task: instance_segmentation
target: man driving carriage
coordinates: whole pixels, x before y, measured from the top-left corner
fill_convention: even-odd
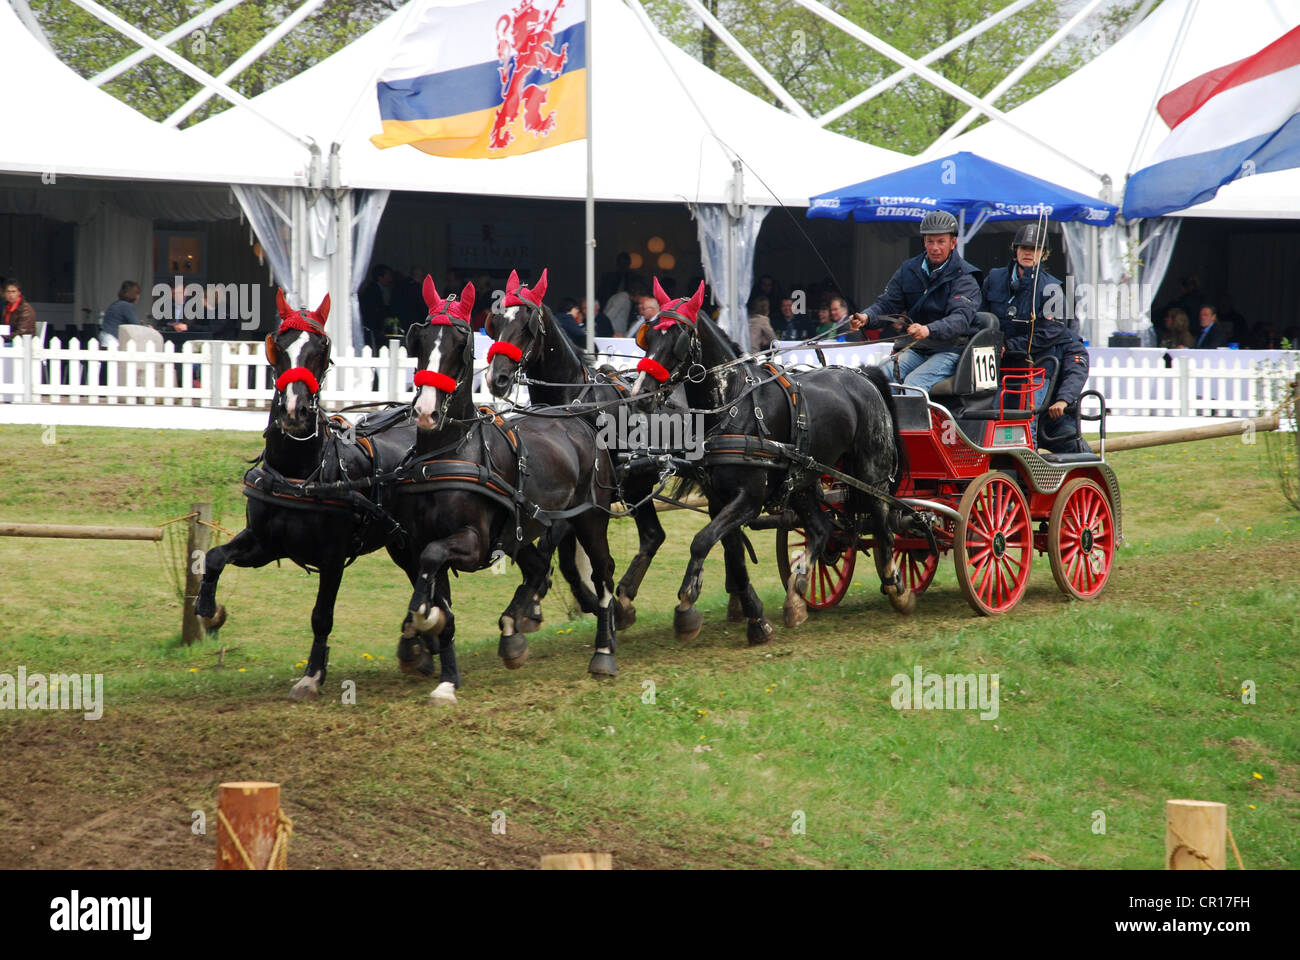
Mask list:
[[[1019,229],[1012,243],[1013,257],[1009,265],[991,270],[983,286],[985,309],[999,317],[1004,339],[1004,366],[1040,366],[1046,358],[1053,357],[1058,374],[1053,401],[1046,411],[1042,426],[1035,429],[1038,447],[1057,453],[1086,451],[1079,428],[1077,404],[1086,382],[1089,368],[1088,352],[1081,339],[1062,318],[1062,283],[1042,267],[1042,261],[1050,252],[1046,232],[1039,224],[1030,224]],[[1033,408],[1040,409],[1051,386],[1051,364],[1047,379],[1034,395]],[[1074,415],[1066,418],[1067,407],[1075,406]]]
[[[919,229],[925,244],[925,253],[905,261],[891,278],[881,296],[862,313],[852,315],[851,329],[879,329],[889,322],[913,339],[911,346],[898,354],[896,380],[928,390],[953,374],[966,341],[976,330],[975,316],[981,305],[980,281],[983,274],[956,253],[958,224],[955,216],[945,211],[931,211],[924,216]],[[894,363],[887,364],[886,373],[894,374]],[[902,320],[891,319],[901,314]]]

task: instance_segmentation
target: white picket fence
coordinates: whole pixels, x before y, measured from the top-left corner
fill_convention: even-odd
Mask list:
[[[197,406],[231,409],[266,409],[274,386],[261,341],[190,341],[178,348],[167,342],[162,350],[130,343],[119,349],[105,350],[96,342],[50,340],[44,347],[34,337],[21,337],[0,346],[0,399],[32,403]],[[1283,382],[1295,378],[1300,353],[1293,351],[1165,350],[1153,348],[1091,348],[1089,387],[1105,395],[1111,414],[1134,416],[1256,416],[1275,407]],[[358,356],[338,357],[323,384],[322,399],[328,407],[408,399],[415,363],[397,340],[374,353],[367,346]],[[878,362],[890,349],[884,344],[854,344],[824,349],[826,363],[855,366]],[[641,352],[632,340],[599,338],[598,361],[622,370],[634,367]],[[781,363],[821,363],[813,350],[806,348],[780,354]],[[476,334],[476,370],[485,367],[490,338]],[[476,376],[475,398],[482,403],[491,399]]]

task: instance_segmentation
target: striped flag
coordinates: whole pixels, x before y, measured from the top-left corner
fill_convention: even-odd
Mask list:
[[[527,153],[586,137],[586,29],[583,0],[483,0],[464,2],[440,0],[414,12],[389,66],[380,75],[377,91],[383,132],[370,138],[379,149],[408,144],[437,157],[500,158]]]
[[[1158,112],[1172,131],[1152,156],[1152,163],[1132,175],[1126,187],[1123,209],[1125,218],[1154,217],[1213,199],[1220,186],[1240,177],[1300,166],[1300,26],[1255,54],[1197,77],[1160,98]]]

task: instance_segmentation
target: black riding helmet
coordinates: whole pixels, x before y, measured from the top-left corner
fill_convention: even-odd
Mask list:
[[[1017,247],[1024,246],[1028,247],[1041,248],[1045,257],[1050,251],[1050,238],[1046,230],[1040,231],[1038,224],[1029,224],[1020,228],[1015,235],[1011,246],[1013,250]]]

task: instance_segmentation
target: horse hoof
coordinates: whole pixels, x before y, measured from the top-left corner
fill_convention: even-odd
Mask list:
[[[589,663],[588,673],[594,677],[613,677],[617,675],[615,656],[611,653],[596,652]]]
[[[913,613],[917,604],[916,593],[909,589],[904,589],[900,594],[896,588],[887,593],[890,603],[897,612],[905,615]]]
[[[759,645],[768,642],[772,637],[774,631],[770,623],[765,619],[760,617],[756,620],[750,620],[747,629],[747,639],[750,646]]]
[[[796,595],[792,597],[788,597],[783,605],[784,622],[785,628],[794,628],[806,621],[809,617],[807,605],[803,598]]]
[[[499,641],[498,655],[508,669],[519,669],[528,658],[528,648],[527,641],[522,634],[513,634],[508,636],[502,635]]]
[[[200,620],[204,628],[207,632],[214,632],[220,629],[227,619],[227,612],[225,606],[218,604],[215,613],[212,617],[204,617],[200,616]]]
[[[622,630],[631,627],[636,621],[636,609],[631,600],[624,596],[618,596],[614,611],[616,630]]]
[[[728,622],[743,622],[746,618],[739,596],[732,595],[729,602],[727,613],[727,618]]]
[[[695,639],[702,629],[703,619],[702,615],[694,605],[685,610],[677,609],[674,613],[674,630],[678,641],[689,641]]]
[[[441,634],[446,622],[446,614],[439,606],[428,604],[423,604],[416,610],[411,611],[415,628],[418,632],[436,635]]]
[[[428,703],[435,706],[454,705],[458,702],[455,693],[455,685],[449,681],[443,681],[438,684],[430,694],[428,699]]]
[[[319,686],[322,675],[319,671],[314,674],[308,675],[301,678],[290,691],[289,697],[291,701],[298,702],[315,700],[319,695]]]
[[[517,626],[520,633],[535,633],[540,627],[543,621],[539,618],[535,619],[525,616],[518,620]]]
[[[399,641],[395,655],[400,671],[405,674],[412,675],[417,673],[425,676],[431,676],[434,669],[432,652],[423,642],[413,636],[409,637],[403,636]]]

